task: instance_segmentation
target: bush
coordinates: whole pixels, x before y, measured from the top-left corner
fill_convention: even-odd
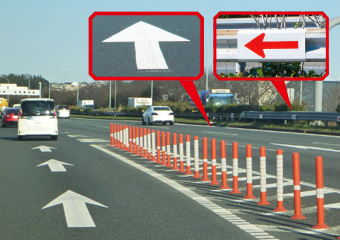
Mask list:
[[[336,108],[336,112],[340,112],[340,104],[339,102]]]

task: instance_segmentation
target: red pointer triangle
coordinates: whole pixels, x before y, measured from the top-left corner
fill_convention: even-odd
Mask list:
[[[298,49],[298,41],[282,41],[268,42],[264,42],[265,33],[261,33],[260,35],[256,37],[246,44],[245,45],[248,49],[260,56],[260,57],[265,58],[265,54],[263,50],[266,49]]]
[[[271,81],[276,88],[291,110],[292,110],[288,95],[286,87],[285,82],[281,80],[273,80]]]

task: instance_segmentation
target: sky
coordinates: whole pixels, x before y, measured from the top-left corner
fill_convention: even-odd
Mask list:
[[[126,0],[122,1],[112,0],[76,0],[70,1],[60,0],[56,1],[34,0],[13,0],[9,1],[1,0],[0,17],[0,75],[19,74],[40,75],[51,82],[61,83],[78,81],[95,82],[90,76],[88,64],[89,60],[88,48],[89,44],[89,18],[92,13],[99,11],[182,11],[199,12],[204,18],[204,41],[208,47],[205,51],[208,51],[208,66],[212,70],[213,62],[213,18],[219,11],[323,11],[330,19],[340,16],[340,0],[287,0],[283,1],[263,0],[231,0],[214,0],[210,1],[196,0],[173,0],[169,1],[155,0]],[[330,73],[327,80],[340,80],[340,74],[338,70],[340,65],[340,49],[337,44],[340,38],[340,24],[330,31],[329,49],[330,55]]]

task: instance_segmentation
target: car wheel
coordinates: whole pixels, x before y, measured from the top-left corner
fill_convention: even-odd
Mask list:
[[[23,140],[23,136],[18,136],[18,140],[21,141]]]
[[[173,125],[174,123],[175,122],[170,122],[170,125]]]
[[[51,140],[58,140],[58,135],[53,135],[55,136],[51,136]]]
[[[146,123],[144,121],[144,117],[142,117],[142,124],[145,125]]]
[[[148,118],[148,124],[151,125],[152,125],[152,121],[151,123],[150,118]]]

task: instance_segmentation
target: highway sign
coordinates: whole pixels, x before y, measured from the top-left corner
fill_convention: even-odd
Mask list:
[[[251,61],[255,60],[260,61],[306,61],[305,52],[305,29],[283,30],[266,30],[262,31],[256,30],[241,30],[237,32],[237,43],[238,59],[241,61]]]
[[[94,12],[89,19],[89,72],[94,80],[198,80],[203,74],[204,57],[203,18],[199,13],[195,12]]]

